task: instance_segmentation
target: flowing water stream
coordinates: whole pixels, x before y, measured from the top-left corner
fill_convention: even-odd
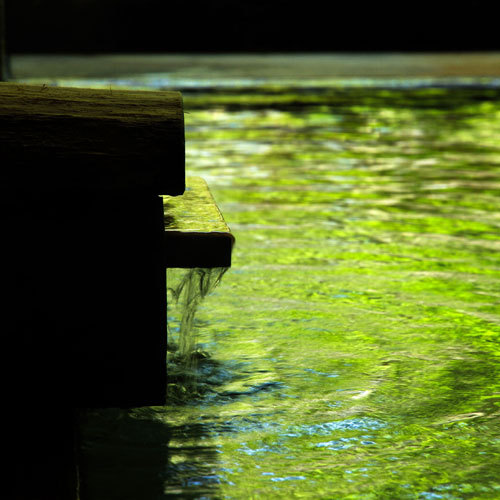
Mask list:
[[[199,353],[196,371],[204,389],[181,401],[173,397],[168,406],[125,411],[90,412],[82,424],[88,498],[150,500],[169,498],[228,499],[316,498],[345,500],[428,499],[500,499],[500,91],[494,82],[399,82],[342,85],[337,82],[302,86],[265,81],[236,85],[185,85],[187,174],[205,177],[236,239],[232,266],[218,287],[199,304],[194,323],[197,338],[181,348]],[[172,84],[164,79],[144,77],[140,85],[161,88]],[[181,314],[171,309],[169,313],[175,343]]]
[[[167,362],[168,384],[168,401],[187,402],[200,395],[207,387],[203,371],[207,365],[214,365],[208,352],[200,350],[196,340],[195,316],[200,304],[207,295],[212,292],[219,283],[227,268],[194,268],[189,270],[181,269],[167,269],[167,276],[168,304],[170,304],[170,314],[168,318],[168,348]],[[176,308],[176,313],[171,311]]]

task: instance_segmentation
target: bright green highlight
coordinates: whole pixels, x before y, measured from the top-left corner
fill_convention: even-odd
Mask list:
[[[287,498],[350,500],[500,499],[500,116],[500,90],[483,88],[344,88],[324,86],[313,90],[273,86],[185,92],[188,175],[205,177],[236,239],[232,266],[217,289],[201,303],[195,320],[199,349],[210,354],[211,364],[199,364],[209,390],[192,403],[152,409],[147,419],[140,410],[131,414],[144,428],[160,421],[168,431],[168,473],[164,473],[164,498],[262,499]],[[179,321],[178,313],[170,309],[172,323]]]

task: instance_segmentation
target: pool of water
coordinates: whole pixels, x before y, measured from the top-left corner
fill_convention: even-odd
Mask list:
[[[246,85],[189,85],[184,89],[187,148],[187,174],[205,177],[236,239],[232,266],[218,288],[202,303],[196,319],[198,347],[208,356],[198,364],[206,390],[180,404],[129,411],[90,412],[82,419],[84,491],[88,498],[146,499],[181,498],[220,499],[320,498],[325,499],[499,499],[500,495],[500,88],[495,85],[454,82],[400,82],[396,83],[342,85],[337,82],[303,86],[272,82],[252,82]],[[174,336],[178,312],[170,310]],[[158,89],[169,85],[157,77],[154,84]]]

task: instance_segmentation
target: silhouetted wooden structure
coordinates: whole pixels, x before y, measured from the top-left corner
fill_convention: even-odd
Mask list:
[[[7,451],[12,489],[6,499],[75,499],[77,479],[73,414],[77,407],[128,407],[165,404],[166,391],[166,301],[164,215],[161,194],[179,195],[184,191],[184,134],[182,100],[179,93],[50,88],[0,83],[0,192],[3,258],[2,281],[2,319],[4,400],[9,403]]]

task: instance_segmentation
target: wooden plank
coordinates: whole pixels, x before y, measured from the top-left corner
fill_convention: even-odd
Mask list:
[[[167,267],[189,268],[200,267],[204,268],[223,267],[230,267],[232,251],[235,239],[217,206],[207,185],[203,179],[198,177],[188,177],[186,181],[186,190],[184,195],[176,197],[164,196],[165,244],[165,259]]]
[[[2,402],[9,408],[34,408],[38,411],[8,411],[5,423],[9,431],[2,443],[4,453],[8,458],[6,483],[2,489],[2,498],[33,500],[76,500],[77,482],[73,416],[75,407],[127,407],[166,404],[166,281],[163,260],[163,205],[160,196],[116,193],[89,193],[86,198],[75,197],[72,192],[63,192],[54,197],[42,194],[7,201],[0,196],[0,226],[2,230],[2,256],[0,322],[3,359],[0,370],[2,385]]]
[[[162,199],[158,196],[118,195],[114,194],[72,199],[70,194],[65,197],[42,197],[20,200],[15,210],[0,203],[0,220],[2,229],[4,266],[1,285],[4,299],[0,305],[2,348],[6,356],[3,397],[5,401],[23,404],[40,400],[40,404],[74,407],[125,407],[163,404],[166,396],[166,289],[164,261],[164,240]]]
[[[23,194],[30,191],[71,189],[138,190],[155,194],[178,195],[184,191],[184,126],[182,96],[179,92],[154,91],[104,90],[23,85],[15,83],[0,83],[0,144],[2,167],[0,171],[0,189],[5,192]]]

